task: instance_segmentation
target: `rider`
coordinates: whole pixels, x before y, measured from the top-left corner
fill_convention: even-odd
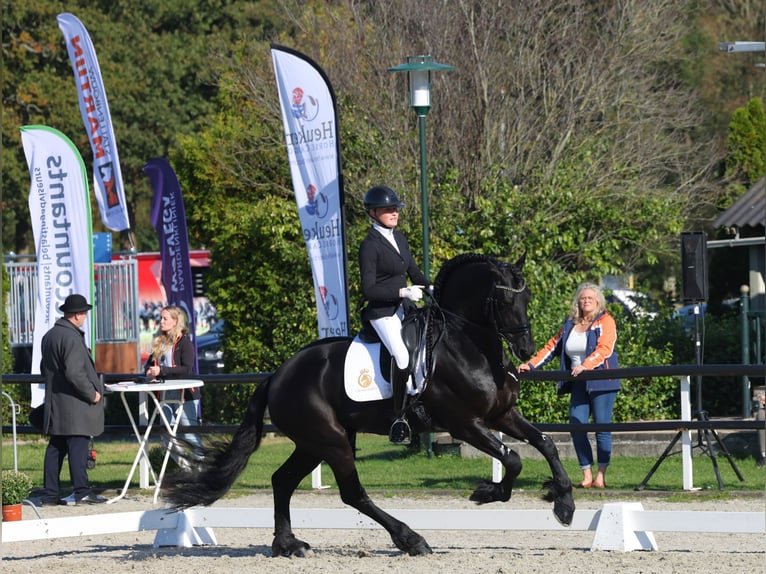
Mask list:
[[[375,186],[368,190],[364,198],[364,209],[374,223],[360,246],[359,253],[362,295],[367,304],[362,313],[362,321],[369,321],[392,356],[390,382],[391,380],[395,420],[390,431],[389,440],[395,443],[410,442],[411,431],[404,414],[407,394],[406,385],[409,378],[409,354],[401,336],[401,327],[404,314],[403,303],[407,301],[421,301],[423,288],[431,289],[429,280],[417,266],[410,252],[405,236],[395,229],[398,223],[399,209],[404,205],[393,190],[385,186]],[[406,286],[407,275],[415,285]]]

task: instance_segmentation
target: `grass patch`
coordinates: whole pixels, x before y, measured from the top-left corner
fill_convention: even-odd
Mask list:
[[[467,496],[479,481],[492,479],[492,464],[489,458],[462,458],[454,453],[429,457],[427,453],[389,444],[386,437],[374,435],[359,435],[357,442],[357,467],[362,483],[368,491],[375,491],[378,496],[392,496],[403,491],[448,491]],[[726,491],[719,491],[711,459],[695,451],[694,462],[694,486],[700,488],[699,492],[683,492],[681,457],[676,455],[666,458],[647,484],[644,493],[673,494],[669,499],[682,501],[703,496],[713,499],[725,498],[731,494],[764,490],[764,469],[756,467],[753,458],[737,459],[735,463],[745,478],[741,483],[725,457],[716,458]],[[122,488],[136,453],[136,441],[100,441],[96,439],[97,459],[96,467],[89,471],[90,482],[98,489],[117,490]],[[271,475],[292,452],[292,442],[282,437],[266,437],[258,451],[253,454],[247,467],[237,480],[232,490],[232,496],[247,491],[271,488]],[[636,458],[615,456],[607,474],[608,491],[634,491],[655,463],[656,458]],[[18,468],[32,477],[35,487],[42,486],[42,464],[47,441],[31,439],[18,444]],[[524,459],[522,471],[516,482],[515,490],[536,493],[551,474],[545,461]],[[4,438],[2,452],[2,468],[13,468],[13,450],[11,442]],[[577,460],[564,459],[562,463],[574,483],[582,479]],[[322,463],[322,483],[333,488],[338,487],[329,467]],[[69,485],[68,467],[66,463],[62,473],[62,488],[66,494]],[[602,491],[578,491],[578,496],[602,496]],[[300,490],[311,490],[310,475],[300,485]],[[130,488],[139,488],[137,471]]]

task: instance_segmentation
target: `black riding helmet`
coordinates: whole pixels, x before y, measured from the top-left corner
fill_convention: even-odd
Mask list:
[[[405,204],[399,200],[398,196],[391,188],[384,186],[376,186],[369,189],[366,193],[364,199],[364,206],[366,213],[373,209],[385,207],[394,207],[402,208]]]

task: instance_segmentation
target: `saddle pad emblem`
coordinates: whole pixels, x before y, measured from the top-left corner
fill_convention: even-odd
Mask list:
[[[372,374],[366,369],[362,369],[358,377],[357,382],[358,386],[365,389],[372,385],[374,381],[374,374]]]

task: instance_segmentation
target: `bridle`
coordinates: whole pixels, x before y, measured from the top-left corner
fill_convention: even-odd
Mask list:
[[[522,280],[520,287],[513,287],[496,284],[487,302],[490,317],[498,334],[507,344],[511,353],[513,348],[511,337],[524,334],[532,330],[529,322],[507,325],[503,325],[499,318],[501,315],[501,303],[494,295],[494,291],[498,290],[511,293],[515,296],[525,291],[527,287],[526,282]]]

